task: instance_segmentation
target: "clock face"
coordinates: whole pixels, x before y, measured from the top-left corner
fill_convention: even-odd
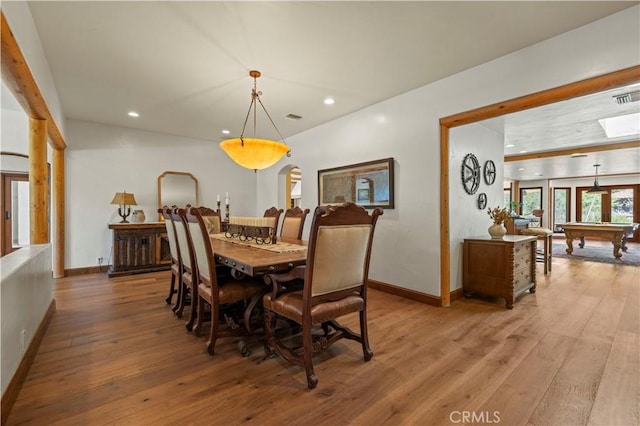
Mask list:
[[[477,205],[479,209],[483,210],[486,208],[487,202],[487,197],[485,193],[480,193],[477,200]]]
[[[465,157],[462,164],[461,176],[462,180],[463,186],[466,192],[471,195],[475,194],[479,187],[480,181],[480,166],[478,161],[474,154],[469,153]]]
[[[496,167],[493,161],[489,160],[485,162],[484,167],[484,178],[485,182],[487,185],[491,185],[495,182],[496,174]]]

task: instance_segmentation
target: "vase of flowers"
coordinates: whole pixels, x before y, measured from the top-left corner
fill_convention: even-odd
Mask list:
[[[487,229],[492,239],[502,239],[507,231],[503,224],[507,220],[509,216],[509,212],[505,206],[505,208],[501,208],[498,206],[494,208],[488,208],[487,211],[488,214],[493,221],[493,225],[492,225]]]

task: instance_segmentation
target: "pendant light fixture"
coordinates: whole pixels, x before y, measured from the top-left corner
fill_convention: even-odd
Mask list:
[[[598,168],[601,164],[594,164],[595,169],[596,168],[594,184],[593,187],[588,190],[587,193],[596,195],[599,194],[607,194],[608,192],[600,187],[598,181]]]
[[[254,86],[252,90],[251,101],[243,126],[241,134],[239,138],[228,139],[220,143],[221,149],[226,152],[233,161],[243,167],[257,171],[271,166],[281,159],[285,154],[290,157],[290,150],[260,99],[261,92],[257,90],[257,80],[261,75],[260,71],[252,70],[248,73],[254,80]],[[257,103],[259,103],[280,138],[284,142],[256,138],[257,110]],[[252,138],[245,138],[244,134],[248,119],[253,112],[253,120],[254,134]]]

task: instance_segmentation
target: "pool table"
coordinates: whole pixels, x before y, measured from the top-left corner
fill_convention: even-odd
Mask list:
[[[633,236],[633,234],[639,227],[638,223],[623,224],[613,223],[589,223],[580,222],[576,223],[567,223],[562,225],[566,237],[567,247],[566,252],[570,255],[573,251],[573,239],[580,238],[579,248],[584,248],[585,244],[584,240],[585,236],[590,236],[607,240],[612,242],[613,246],[613,254],[615,258],[620,258],[622,255],[619,250],[626,251],[627,249],[626,242],[628,238]]]

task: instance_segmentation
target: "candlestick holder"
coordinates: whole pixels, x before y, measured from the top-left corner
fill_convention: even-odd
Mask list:
[[[217,201],[217,210],[218,214],[221,214],[221,202],[219,201]]]
[[[230,206],[227,202],[225,209],[225,221],[229,221]]]

